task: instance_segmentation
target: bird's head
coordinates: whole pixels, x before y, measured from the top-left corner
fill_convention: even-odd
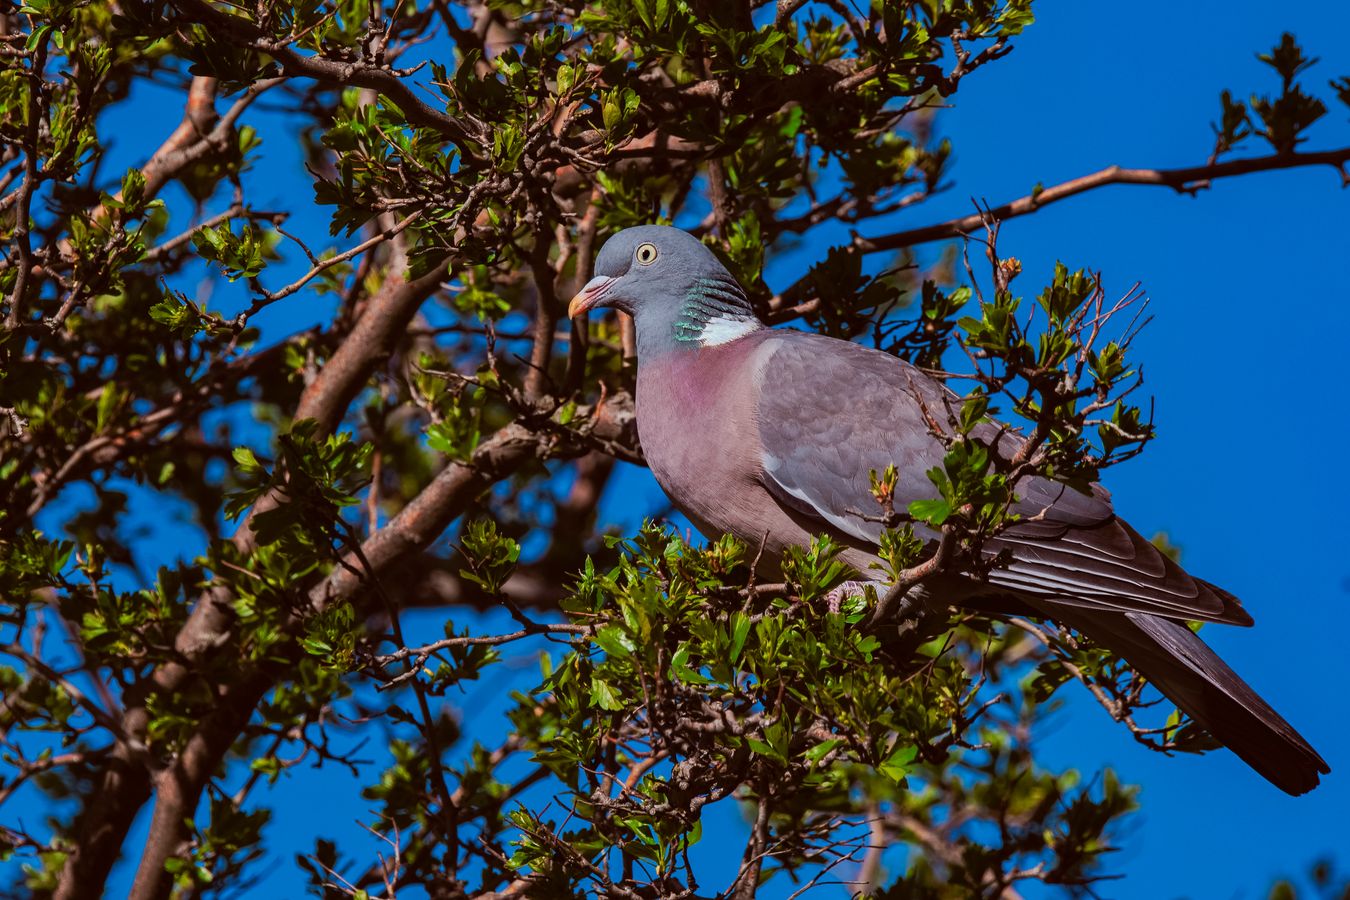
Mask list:
[[[650,225],[627,228],[606,241],[595,261],[595,275],[570,301],[568,315],[575,318],[597,308],[616,308],[633,316],[638,331],[639,357],[644,356],[644,347],[651,350],[722,344],[762,327],[740,285],[710,249],[689,233],[671,226]]]

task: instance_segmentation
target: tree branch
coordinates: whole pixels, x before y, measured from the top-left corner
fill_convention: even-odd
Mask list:
[[[43,77],[47,56],[47,38],[43,37],[35,49],[30,70],[26,73],[30,80],[28,107],[28,120],[25,126],[23,180],[18,191],[18,201],[15,213],[13,237],[17,252],[17,272],[10,300],[10,308],[4,324],[5,331],[14,331],[23,321],[29,278],[33,268],[30,228],[31,206],[33,195],[41,176],[38,169],[39,137],[45,106]]]
[[[1340,172],[1343,186],[1350,185],[1350,175],[1345,168],[1350,159],[1350,147],[1318,152],[1278,154],[1175,169],[1130,169],[1113,166],[1032,193],[988,210],[922,227],[869,238],[857,235],[845,249],[849,253],[871,253],[898,250],[926,243],[963,236],[983,228],[987,218],[1002,221],[1030,214],[1058,201],[1099,188],[1119,184],[1159,186],[1194,195],[1214,179],[1307,166],[1331,166]],[[821,298],[808,298],[814,281],[808,276],[797,281],[768,304],[770,322],[779,322],[812,313],[820,307]]]
[[[183,14],[231,37],[243,45],[270,55],[287,75],[307,77],[328,84],[369,88],[394,100],[411,124],[435,129],[453,142],[462,143],[473,139],[459,121],[426,105],[393,70],[359,62],[340,62],[317,56],[306,56],[297,52],[285,41],[276,39],[247,19],[223,13],[202,0],[173,0],[173,4]]]
[[[371,587],[366,575],[376,580],[407,555],[425,548],[483,492],[531,459],[544,454],[555,440],[553,435],[519,422],[507,426],[477,448],[470,462],[447,465],[390,523],[366,540],[309,593],[308,613],[321,611],[334,603],[349,599]],[[157,797],[151,827],[131,897],[141,900],[162,896],[164,863],[179,847],[184,818],[195,808],[202,789],[263,695],[286,670],[284,665],[263,666],[223,691],[210,716],[190,739],[182,753],[155,779]],[[631,406],[610,400],[595,427],[603,436],[616,441],[632,430]],[[184,666],[166,666],[155,675],[182,681],[188,671]],[[124,788],[139,807],[149,790],[133,794],[142,782],[130,779]],[[220,603],[228,602],[228,592],[217,592]],[[57,894],[74,899],[79,893]],[[291,625],[298,626],[302,620],[295,616]]]
[[[1150,185],[1171,188],[1179,193],[1194,194],[1208,186],[1212,179],[1306,166],[1330,165],[1340,171],[1343,186],[1350,185],[1350,177],[1343,168],[1350,159],[1350,147],[1337,150],[1307,153],[1278,154],[1175,169],[1130,169],[1112,166],[1030,194],[987,211],[920,228],[873,238],[859,238],[855,243],[863,253],[900,249],[935,240],[961,236],[983,228],[986,215],[1000,221],[1032,213],[1047,205],[1094,189],[1117,184]]]
[[[164,664],[130,691],[122,729],[131,738],[114,749],[99,789],[93,792],[74,826],[78,847],[66,861],[56,898],[79,898],[81,884],[103,884],[138,808],[149,798],[149,779],[141,759],[149,715],[144,703],[150,694],[167,694],[179,688],[191,674],[191,664],[228,642],[232,630],[233,614],[229,590],[214,586],[202,595],[174,642],[181,661]],[[339,348],[302,395],[294,417],[318,419],[322,433],[330,433],[353,398],[359,393],[378,361],[390,353],[421,303],[434,292],[448,272],[448,262],[443,262],[420,278],[409,281],[391,276]],[[190,794],[196,781],[180,772],[171,783],[170,799],[180,790]],[[244,550],[252,548],[253,538],[247,519],[235,534],[234,542]],[[256,503],[249,517],[279,501],[271,494]]]
[[[140,170],[145,182],[143,193],[145,197],[154,197],[159,191],[186,163],[181,157],[180,152],[207,138],[218,119],[215,108],[217,93],[217,78],[196,75],[191,81],[182,121]],[[108,210],[100,204],[93,213],[94,220],[99,221],[107,216]],[[115,197],[121,200],[120,190]]]

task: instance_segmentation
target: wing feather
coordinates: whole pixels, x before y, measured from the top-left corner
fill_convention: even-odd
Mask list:
[[[869,473],[895,463],[901,475],[896,491],[895,508],[905,509],[911,501],[934,497],[937,491],[925,474],[942,463],[945,447],[931,432],[932,424],[944,425],[960,401],[938,381],[890,355],[814,334],[780,331],[763,373],[757,419],[762,448],[762,481],[782,506],[844,537],[874,545],[881,535],[880,509],[870,491]],[[1027,519],[989,542],[987,553],[1005,552],[1011,561],[988,572],[988,584],[1022,594],[1045,597],[1077,607],[1152,614],[1178,619],[1250,624],[1251,619],[1231,595],[1192,577],[1114,514],[1105,491],[1095,486],[1090,494],[1046,479],[1034,478],[1018,483],[1018,512]],[[820,386],[818,393],[803,395],[802,385]],[[930,530],[916,528],[923,538],[936,539]]]

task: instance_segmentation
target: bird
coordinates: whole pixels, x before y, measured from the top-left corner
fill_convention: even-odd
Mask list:
[[[943,382],[892,354],[817,333],[769,327],[758,318],[746,292],[714,253],[695,236],[671,225],[641,225],[620,230],[606,241],[595,258],[593,276],[568,303],[571,318],[603,307],[631,315],[636,329],[636,416],[639,441],[649,468],[672,502],[709,539],[729,534],[756,548],[764,566],[776,566],[789,547],[806,545],[826,533],[842,546],[842,561],[874,580],[883,525],[872,486],[872,474],[896,466],[895,509],[936,493],[925,473],[941,465],[947,447],[933,430],[933,412],[954,396]],[[1271,783],[1293,796],[1312,790],[1331,769],[1314,748],[1186,625],[1196,621],[1249,626],[1254,621],[1231,593],[1189,574],[1113,512],[1110,495],[1097,484],[1087,492],[1040,477],[1025,477],[1015,485],[1020,519],[987,542],[983,552],[998,555],[1000,563],[973,571],[945,571],[919,588],[921,601],[989,608],[990,601],[1067,626],[1123,658],[1183,711]],[[915,522],[915,533],[932,541],[936,533]],[[1005,430],[1003,441],[1021,441]]]

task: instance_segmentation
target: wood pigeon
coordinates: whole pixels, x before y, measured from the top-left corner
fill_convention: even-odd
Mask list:
[[[706,246],[686,232],[668,226],[639,226],[616,233],[599,251],[594,276],[569,303],[573,318],[599,307],[614,307],[634,317],[637,342],[637,425],[644,454],[657,480],[675,505],[709,538],[729,533],[762,551],[762,560],[775,567],[786,547],[807,545],[816,534],[828,533],[845,547],[841,558],[862,573],[871,573],[882,528],[869,474],[896,465],[895,509],[934,494],[926,472],[941,465],[946,448],[931,431],[933,413],[954,396],[939,381],[892,355],[818,334],[768,328],[758,320],[740,285]],[[1114,514],[1106,491],[1096,487],[1090,495],[1043,478],[1025,478],[1016,487],[1022,520],[988,542],[984,551],[1009,560],[980,574],[942,573],[915,590],[934,601],[1046,617],[1071,627],[1123,657],[1183,710],[1278,788],[1295,795],[1310,791],[1330,768],[1314,749],[1185,625],[1186,620],[1251,625],[1253,620],[1230,593],[1191,576]]]

